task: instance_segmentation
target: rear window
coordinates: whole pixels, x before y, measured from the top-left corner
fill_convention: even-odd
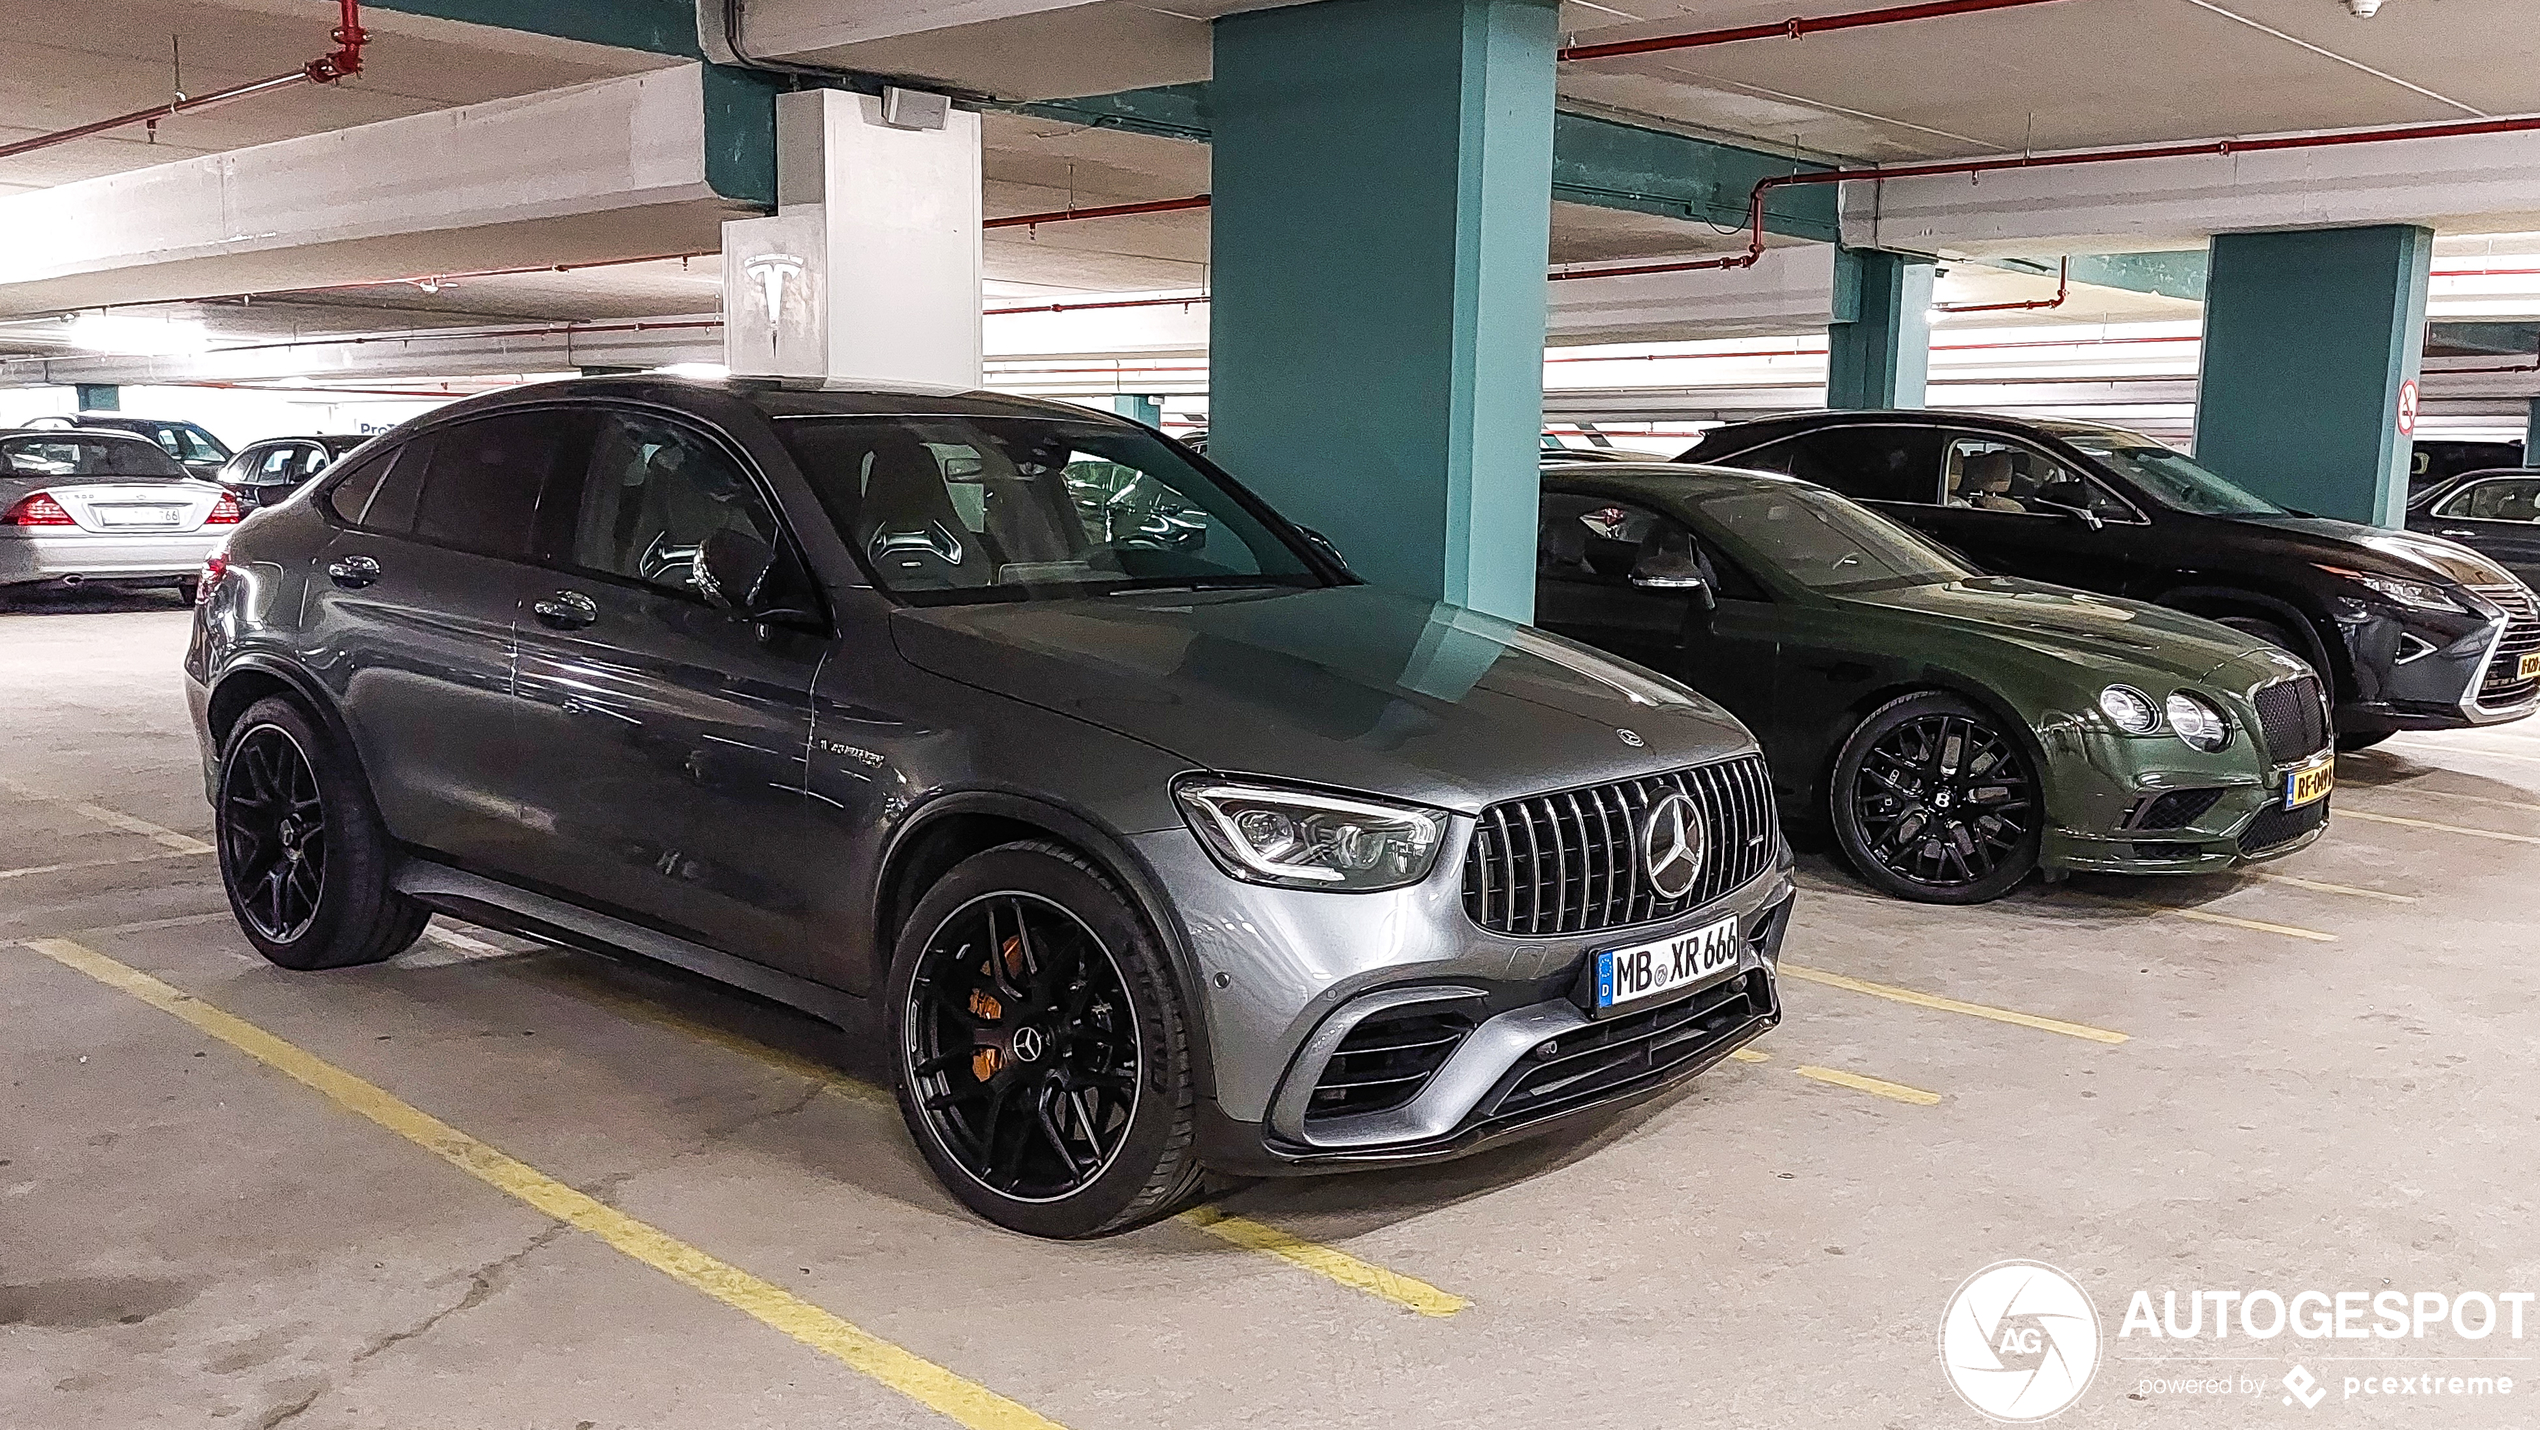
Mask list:
[[[63,435],[12,439],[0,443],[0,469],[14,476],[99,476],[183,479],[187,471],[165,453],[145,441]]]

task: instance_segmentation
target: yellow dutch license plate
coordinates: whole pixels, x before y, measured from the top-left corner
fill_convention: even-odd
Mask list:
[[[2284,807],[2288,809],[2296,808],[2327,798],[2334,785],[2334,759],[2324,759],[2315,764],[2291,771],[2287,773]]]
[[[2522,654],[2519,661],[2517,678],[2521,680],[2540,679],[2540,651]]]

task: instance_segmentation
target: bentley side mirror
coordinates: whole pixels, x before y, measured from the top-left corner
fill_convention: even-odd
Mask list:
[[[1690,594],[1696,607],[1707,612],[1716,608],[1716,596],[1710,584],[1695,570],[1635,569],[1629,579],[1631,585],[1641,589],[1685,592]]]

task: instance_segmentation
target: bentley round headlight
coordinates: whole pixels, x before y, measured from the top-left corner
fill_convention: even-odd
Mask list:
[[[2152,733],[2160,727],[2160,713],[2146,694],[2129,686],[2114,685],[2104,689],[2099,698],[2099,706],[2105,716],[2120,729],[2130,734],[2142,735]]]
[[[2173,692],[2166,700],[2165,709],[2171,727],[2180,739],[2194,748],[2210,753],[2222,750],[2230,741],[2230,726],[2226,718],[2210,704],[2187,692]]]

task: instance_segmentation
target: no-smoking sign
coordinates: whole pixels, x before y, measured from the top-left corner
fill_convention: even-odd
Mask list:
[[[2412,437],[2417,423],[2420,404],[2419,384],[2414,378],[2403,381],[2398,393],[2396,411],[2398,434],[2402,437]]]

